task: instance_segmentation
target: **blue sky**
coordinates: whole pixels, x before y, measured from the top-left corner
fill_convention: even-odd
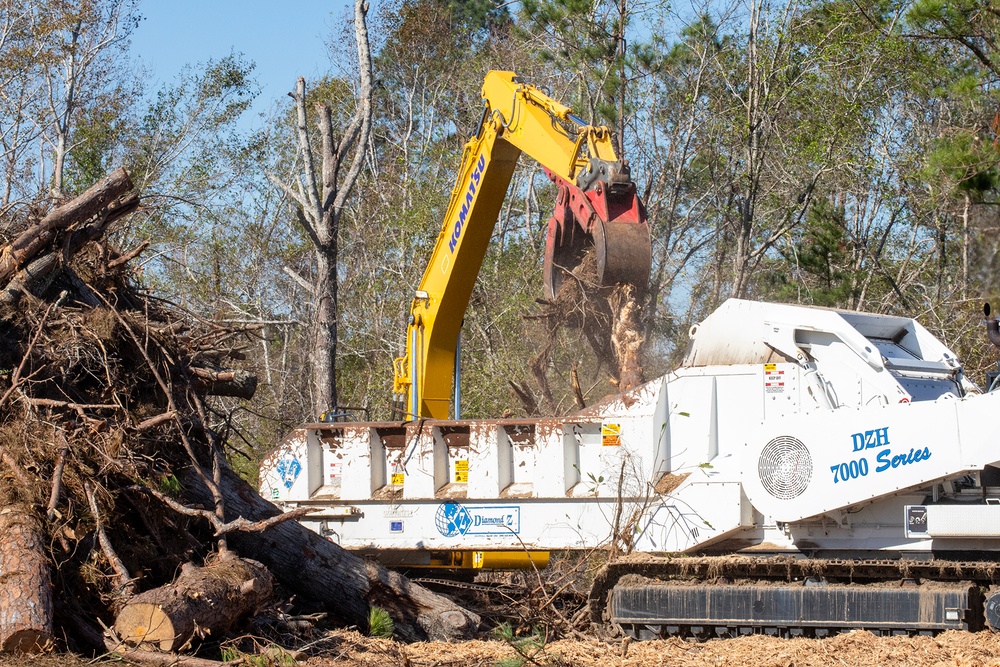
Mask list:
[[[261,87],[261,93],[254,106],[254,115],[265,111],[294,88],[298,76],[314,77],[329,71],[330,61],[327,43],[332,32],[339,32],[348,16],[349,0],[142,0],[139,10],[144,19],[133,34],[132,53],[151,74],[150,88],[154,90],[173,79],[188,64],[195,65],[227,56],[232,52],[241,53],[256,64],[255,76]],[[344,48],[355,48],[352,42]]]

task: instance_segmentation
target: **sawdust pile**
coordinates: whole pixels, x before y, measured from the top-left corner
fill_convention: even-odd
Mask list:
[[[562,640],[548,643],[539,651],[530,653],[528,661],[507,643],[495,640],[462,642],[458,644],[420,643],[405,645],[390,641],[368,639],[354,632],[340,631],[332,635],[325,655],[311,658],[305,664],[314,667],[433,665],[455,667],[487,667],[509,660],[542,666],[617,667],[715,667],[722,665],[737,667],[827,667],[834,665],[855,667],[1000,667],[1000,635],[991,632],[971,633],[950,631],[936,637],[877,637],[865,631],[857,631],[824,639],[787,639],[759,636],[696,643],[675,639],[641,642],[613,642]]]
[[[642,357],[644,341],[640,296],[634,286],[626,284],[604,286],[599,283],[595,252],[591,248],[574,269],[566,273],[553,299],[537,301],[543,307],[540,313],[528,318],[542,323],[544,344],[530,364],[532,374],[543,401],[540,407],[523,382],[514,386],[529,414],[555,415],[565,412],[555,394],[550,377],[553,355],[562,331],[579,331],[594,354],[594,371],[607,374],[609,384],[620,393],[644,383]],[[571,371],[573,393],[576,407],[582,409],[590,402],[580,384],[576,366]],[[602,397],[607,392],[599,388]]]
[[[489,667],[502,664],[530,664],[542,667],[771,667],[1000,667],[1000,635],[988,631],[977,633],[949,631],[936,637],[877,637],[864,630],[822,639],[787,639],[759,636],[696,643],[675,639],[641,642],[613,642],[561,640],[545,644],[541,650],[529,653],[527,661],[508,643],[492,639],[456,643],[428,642],[405,644],[391,640],[371,638],[352,630],[334,630],[314,639],[300,651],[290,651],[285,655],[299,659],[297,664],[315,667]],[[121,663],[117,658],[89,660],[69,654],[27,657],[0,656],[0,665],[12,667],[83,667],[96,664]]]

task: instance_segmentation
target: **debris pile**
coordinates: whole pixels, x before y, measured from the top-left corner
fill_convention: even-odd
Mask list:
[[[550,385],[549,372],[560,329],[579,331],[594,354],[596,371],[606,373],[615,393],[627,391],[645,382],[641,358],[645,341],[641,316],[640,296],[633,285],[621,283],[610,286],[601,285],[598,276],[596,253],[592,247],[583,256],[579,264],[571,271],[567,270],[552,300],[538,300],[542,312],[527,317],[540,322],[545,332],[537,338],[546,342],[531,361],[531,370],[543,406],[539,405],[527,383],[511,381],[511,386],[528,414],[560,415],[559,403]],[[577,368],[569,370],[576,408],[587,408],[585,393],[580,384]]]
[[[131,263],[146,247],[145,243],[124,254],[105,239],[141,203],[125,170],[118,170],[74,199],[21,219],[0,219],[0,471],[4,482],[0,489],[0,579],[0,646],[4,651],[35,652],[61,648],[89,654],[109,649],[154,663],[151,651],[190,650],[206,635],[216,640],[270,602],[272,588],[296,595],[300,605],[327,614],[332,622],[365,628],[372,603],[391,613],[401,639],[451,639],[472,633],[479,618],[439,596],[344,551],[299,524],[260,497],[226,465],[224,453],[226,432],[208,399],[213,396],[252,397],[258,380],[238,367],[247,332],[203,320],[142,290]]]

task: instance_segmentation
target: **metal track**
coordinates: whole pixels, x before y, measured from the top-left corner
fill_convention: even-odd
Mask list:
[[[652,557],[644,555],[609,563],[597,575],[588,601],[592,622],[604,628],[610,627],[640,640],[669,634],[701,638],[761,633],[788,636],[820,636],[861,628],[880,634],[932,634],[948,629],[980,630],[987,625],[984,610],[985,591],[1000,584],[1000,564],[993,562],[961,561],[862,560],[743,556],[703,557]],[[989,625],[995,626],[991,613]]]
[[[512,595],[524,592],[524,587],[515,585],[498,583],[494,584],[485,584],[461,581],[453,579],[435,578],[419,577],[421,578],[411,578],[410,581],[423,585],[435,585],[444,587],[459,588],[466,590],[471,590],[490,593],[498,593],[504,595]]]

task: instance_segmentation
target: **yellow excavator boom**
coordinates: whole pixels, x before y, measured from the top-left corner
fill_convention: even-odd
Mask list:
[[[582,215],[575,213],[581,228],[572,230],[550,221],[549,235],[563,237],[565,246],[571,239],[592,234],[600,239],[598,253],[602,256],[628,256],[624,263],[634,268],[637,253],[642,275],[625,277],[644,288],[649,272],[649,235],[643,210],[636,232],[630,229],[627,244],[638,246],[638,253],[606,251],[604,247],[615,244],[616,234],[606,234],[609,213],[601,211],[600,199],[613,189],[632,186],[627,166],[619,162],[611,142],[611,133],[607,127],[588,125],[565,106],[511,72],[493,70],[486,75],[482,91],[485,109],[478,133],[465,146],[458,175],[435,247],[411,304],[405,355],[394,362],[394,395],[405,419],[448,418],[456,380],[458,340],[465,311],[519,156],[524,152],[545,167],[552,180],[577,192],[592,191],[591,200],[578,202],[586,209]],[[547,260],[552,257],[551,247],[559,241],[547,241]]]

